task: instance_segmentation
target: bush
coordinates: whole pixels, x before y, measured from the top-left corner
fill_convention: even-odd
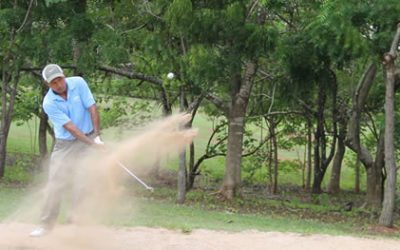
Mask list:
[[[32,179],[32,176],[29,171],[29,167],[27,161],[17,160],[14,165],[13,165],[6,167],[5,172],[3,179],[4,183],[15,184],[25,184],[29,183]]]

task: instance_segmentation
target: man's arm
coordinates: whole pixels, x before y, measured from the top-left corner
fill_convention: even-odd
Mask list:
[[[67,130],[77,139],[89,145],[94,145],[95,143],[92,139],[87,136],[80,130],[70,121],[63,125],[63,127]]]
[[[100,119],[96,104],[94,104],[88,108],[88,110],[91,116],[92,124],[93,122],[94,132],[97,137],[98,136],[100,135]]]

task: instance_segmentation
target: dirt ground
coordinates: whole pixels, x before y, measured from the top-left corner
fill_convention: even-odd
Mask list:
[[[248,231],[242,232],[232,232],[201,230],[197,230],[187,233],[159,228],[146,228],[142,227],[128,228],[109,228],[102,226],[81,227],[70,225],[59,225],[49,234],[41,238],[32,238],[28,236],[34,225],[14,223],[10,224],[0,224],[0,250],[120,250],[143,249],[149,250],[162,249],[174,250],[201,249],[267,249],[271,250],[278,249],[305,249],[309,250],[318,249],[358,249],[366,250],[371,249],[400,250],[400,240],[384,239],[361,238],[342,236],[314,235],[306,235],[291,233]]]

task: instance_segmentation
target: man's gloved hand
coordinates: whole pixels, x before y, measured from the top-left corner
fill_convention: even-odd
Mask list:
[[[94,144],[93,146],[98,150],[103,152],[106,151],[105,145],[103,141],[101,140],[100,136],[96,136],[93,140]]]
[[[98,145],[104,145],[104,143],[101,139],[100,136],[96,136],[94,139],[94,143]]]

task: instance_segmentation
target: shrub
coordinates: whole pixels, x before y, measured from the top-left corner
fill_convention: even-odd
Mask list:
[[[26,184],[32,180],[32,176],[29,171],[29,169],[28,162],[21,160],[17,160],[13,165],[6,167],[5,172],[3,179],[4,183],[15,184]]]

